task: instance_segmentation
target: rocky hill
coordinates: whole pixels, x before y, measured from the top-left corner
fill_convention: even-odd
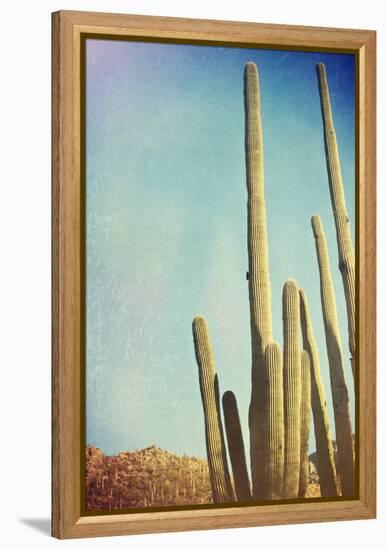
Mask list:
[[[206,460],[185,455],[179,456],[154,446],[131,452],[123,452],[114,456],[107,456],[98,448],[94,446],[86,446],[86,494],[87,510],[91,511],[106,510],[114,510],[134,508],[204,504],[212,502],[208,466]]]
[[[115,510],[137,508],[207,504],[212,503],[212,497],[207,460],[184,455],[180,456],[153,446],[140,450],[125,452],[112,456],[105,455],[102,450],[94,446],[86,446],[86,496],[87,510],[92,511]],[[315,455],[310,455],[309,472],[309,484],[307,494],[307,498],[320,497]]]

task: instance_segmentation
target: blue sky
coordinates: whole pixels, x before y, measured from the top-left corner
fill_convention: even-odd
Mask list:
[[[315,247],[310,221],[312,214],[320,213],[328,242],[345,357],[345,366],[354,422],[354,402],[347,339],[347,325],[342,281],[339,273],[335,230],[328,185],[315,63],[322,62],[326,64],[353,240],[355,223],[355,100],[354,96],[355,62],[353,55],[99,40],[86,40],[86,235],[87,281],[86,439],[108,454],[137,449],[153,444],[174,452],[206,456],[203,417],[191,329],[192,317],[201,313],[208,321],[221,391],[232,389],[237,397],[246,447],[249,443],[247,424],[251,365],[247,268],[247,223],[244,140],[243,72],[246,61],[256,62],[260,75],[265,162],[265,181],[274,336],[282,344],[281,296],[285,279],[294,278],[306,291],[319,350],[332,426],[333,419]]]

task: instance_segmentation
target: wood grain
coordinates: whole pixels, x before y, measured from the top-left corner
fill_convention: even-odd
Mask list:
[[[375,328],[376,324],[375,157],[375,68],[376,36],[374,31],[246,23],[65,11],[59,11],[52,15],[52,535],[58,538],[68,538],[280,524],[374,518],[376,511],[375,416],[376,372]],[[261,47],[346,51],[357,55],[358,70],[357,187],[357,325],[359,345],[356,385],[358,399],[357,412],[357,460],[359,464],[359,499],[251,506],[90,516],[83,513],[81,484],[83,416],[81,387],[83,366],[82,277],[83,246],[82,241],[80,55],[81,33],[204,43],[223,43]]]

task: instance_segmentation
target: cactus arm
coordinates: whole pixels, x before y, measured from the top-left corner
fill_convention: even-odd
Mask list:
[[[311,372],[311,402],[314,426],[317,456],[317,465],[321,494],[322,497],[327,497],[338,496],[335,460],[329,418],[326,403],[325,392],[320,369],[319,355],[314,336],[308,304],[305,292],[302,288],[299,292],[300,298],[300,305],[301,323],[303,342],[303,348],[309,353]]]
[[[325,66],[321,62],[317,68],[324,132],[325,148],[331,200],[335,222],[339,257],[339,266],[343,282],[346,304],[348,321],[349,343],[352,371],[355,376],[355,258],[350,231],[350,225],[346,206],[344,190],[341,172],[338,147],[334,125]]]
[[[193,333],[197,364],[198,364],[200,388],[204,414],[206,442],[209,469],[213,498],[214,503],[228,502],[234,500],[232,487],[227,462],[225,445],[219,403],[219,395],[218,380],[206,321],[203,316],[194,317],[193,324]]]
[[[246,502],[251,500],[251,494],[246,462],[243,439],[236,398],[233,392],[228,391],[224,393],[222,401],[223,403],[224,418],[230,459],[232,467],[236,496],[238,502]]]
[[[299,489],[300,457],[300,419],[301,397],[301,359],[300,336],[300,319],[299,294],[296,282],[292,280],[287,280],[284,286],[283,293],[283,338],[284,342],[283,357],[284,416],[285,426],[285,455],[283,489],[283,498],[297,498]]]
[[[265,400],[266,406],[263,427],[265,457],[262,465],[265,479],[264,498],[268,500],[282,499],[283,489],[284,455],[284,412],[283,389],[283,360],[281,351],[279,345],[274,342],[267,345],[265,353],[265,360],[264,364],[265,370],[264,380],[265,384]]]
[[[354,454],[348,392],[345,380],[339,325],[336,310],[335,296],[330,268],[327,245],[321,221],[319,216],[315,215],[312,218],[312,226],[315,239],[316,248],[319,268],[321,297],[327,350],[334,412],[336,439],[338,450],[338,472],[340,477],[343,496],[353,496],[355,492],[355,473]]]
[[[260,95],[258,69],[254,63],[246,63],[244,77],[245,137],[246,177],[248,196],[248,247],[249,265],[248,274],[252,357],[252,385],[249,415],[251,468],[254,497],[260,499],[259,488],[262,484],[261,473],[261,463],[263,456],[263,444],[261,434],[262,422],[261,418],[264,406],[262,395],[262,373],[265,347],[272,339],[271,290],[268,263],[268,246],[265,199],[264,194],[264,168],[262,127],[260,105]]]
[[[309,479],[309,462],[308,451],[310,428],[311,406],[311,385],[310,362],[310,358],[307,351],[303,350],[301,356],[301,385],[302,389],[301,404],[301,429],[300,464],[299,487],[299,498],[306,498]]]

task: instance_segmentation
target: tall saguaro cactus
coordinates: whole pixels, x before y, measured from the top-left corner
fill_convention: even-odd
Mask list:
[[[284,461],[284,412],[283,389],[283,360],[281,351],[279,346],[275,341],[267,345],[265,352],[264,373],[265,395],[264,401],[266,405],[264,416],[263,428],[264,442],[264,459],[261,465],[265,481],[263,498],[269,500],[282,499],[283,487]]]
[[[254,498],[260,498],[262,489],[261,466],[264,451],[261,433],[262,425],[262,416],[264,407],[263,396],[262,374],[265,348],[272,338],[271,289],[268,262],[268,247],[266,213],[264,193],[264,174],[263,141],[260,105],[260,95],[258,71],[255,63],[247,63],[244,72],[245,137],[246,173],[248,196],[248,244],[249,266],[249,291],[252,361],[252,385],[249,415],[251,467]]]
[[[225,444],[220,412],[218,380],[206,321],[203,316],[197,316],[193,321],[193,333],[196,356],[199,372],[200,387],[205,421],[205,429],[207,452],[212,491],[214,503],[228,502],[233,500],[233,492],[227,462]]]
[[[346,206],[344,190],[341,172],[338,147],[331,106],[326,71],[324,64],[320,63],[317,67],[322,112],[324,127],[324,134],[328,174],[331,199],[335,221],[339,258],[339,267],[343,281],[347,312],[348,321],[349,345],[353,374],[355,374],[355,256],[350,231],[350,225]]]
[[[228,391],[224,393],[222,401],[223,403],[224,418],[230,459],[231,461],[236,497],[238,502],[245,502],[251,500],[251,494],[245,455],[243,439],[236,398],[232,391]]]
[[[326,403],[325,392],[320,369],[319,355],[314,336],[308,304],[305,292],[302,288],[299,292],[300,296],[300,307],[303,348],[309,353],[311,372],[311,404],[313,417],[318,466],[318,471],[321,494],[322,497],[327,497],[338,496],[335,460],[329,418]]]
[[[303,350],[301,356],[301,384],[302,388],[301,401],[301,429],[300,438],[301,442],[300,449],[300,466],[299,489],[299,497],[303,498],[306,496],[309,479],[308,480],[309,464],[308,450],[310,429],[311,405],[311,387],[310,364],[310,359],[307,351]]]
[[[320,287],[326,342],[329,364],[331,386],[334,411],[336,438],[338,450],[338,469],[340,477],[343,496],[353,496],[355,491],[355,473],[354,454],[348,392],[345,380],[340,333],[336,309],[335,297],[329,262],[327,245],[321,221],[319,216],[315,215],[312,218],[312,225],[316,246],[320,277]]]
[[[300,423],[301,401],[301,359],[300,336],[300,318],[299,295],[298,287],[295,281],[289,280],[284,284],[283,295],[283,334],[284,338],[283,361],[284,412],[285,428],[285,452],[283,494],[283,498],[297,498],[299,489],[300,457]]]

